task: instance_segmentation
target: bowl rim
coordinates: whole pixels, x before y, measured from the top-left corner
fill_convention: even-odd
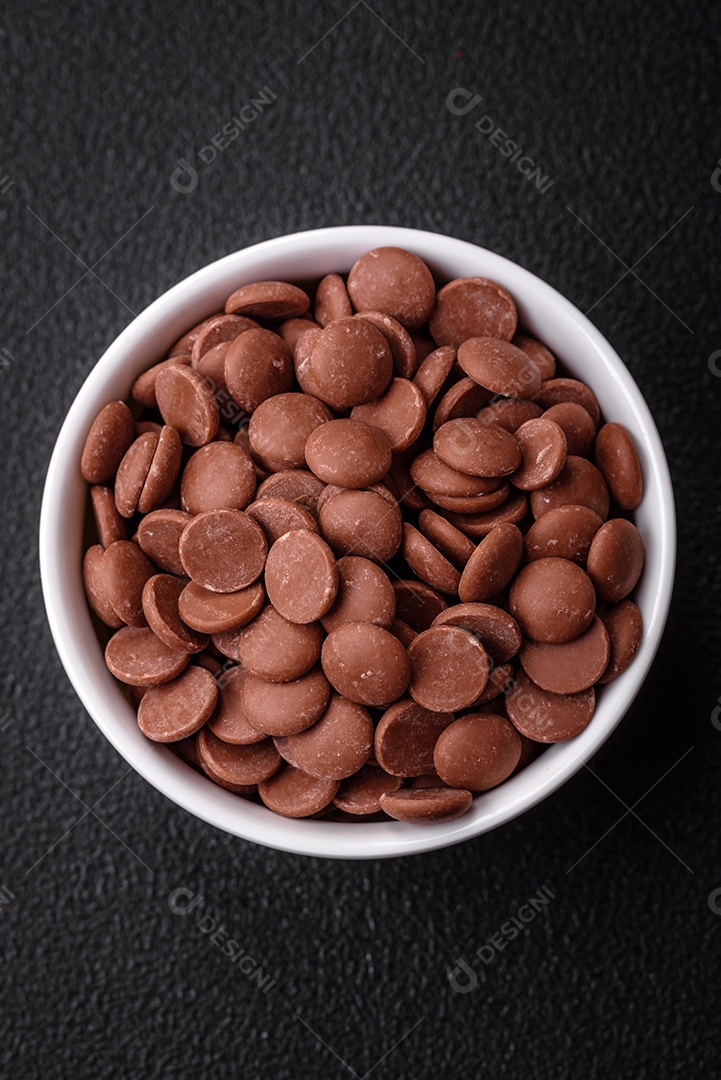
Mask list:
[[[453,845],[480,835],[522,814],[553,793],[590,760],[626,714],[647,676],[663,635],[672,596],[676,553],[676,529],[673,490],[666,455],[651,412],[628,369],[605,337],[568,299],[532,272],[509,259],[470,242],[436,232],[386,225],[329,226],[275,237],[231,253],[204,266],[162,293],[116,336],[85,378],[59,431],[46,476],[40,517],[39,548],[42,589],[49,625],[62,665],[85,709],[118,752],[151,785],[193,815],[233,835],[280,850],[319,857],[353,859],[397,857]],[[115,716],[121,710],[108,707],[108,689],[113,683],[118,705],[124,704],[125,721],[131,707],[108,672],[102,687],[91,673],[82,635],[70,617],[63,563],[62,525],[67,485],[77,479],[80,450],[89,426],[88,415],[102,398],[105,384],[117,378],[120,365],[147,329],[168,319],[170,311],[191,303],[203,287],[232,270],[237,281],[260,256],[298,255],[309,249],[330,259],[335,253],[347,263],[349,247],[361,251],[384,245],[408,247],[432,264],[435,256],[475,258],[483,263],[482,276],[515,282],[511,289],[520,309],[528,299],[557,308],[619,383],[643,435],[643,449],[658,492],[659,544],[656,554],[659,584],[641,649],[630,668],[617,680],[623,684],[622,704],[603,725],[591,723],[576,739],[550,748],[517,776],[532,773],[534,782],[508,789],[516,777],[481,797],[483,810],[447,823],[421,827],[396,822],[344,823],[282,818],[256,803],[244,803],[189,768],[165,746],[150,744]],[[552,769],[545,758],[560,746]],[[93,628],[85,605],[85,622]],[[205,791],[188,778],[203,783]]]

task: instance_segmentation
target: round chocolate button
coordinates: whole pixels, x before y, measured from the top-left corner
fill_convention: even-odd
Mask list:
[[[332,686],[345,697],[360,704],[372,706],[388,705],[399,698],[407,689],[410,678],[410,662],[405,649],[397,639],[385,629],[370,623],[349,623],[332,630],[322,645],[322,662],[324,671]]]
[[[469,707],[477,700],[487,683],[489,668],[488,656],[482,645],[472,633],[462,627],[437,625],[421,633],[410,645],[408,651],[412,673],[409,690],[411,697],[423,707],[435,712],[448,712]]]
[[[504,717],[491,713],[476,713],[466,715],[456,720],[441,733],[435,746],[434,759],[435,769],[441,779],[452,788],[466,789],[472,792],[486,791],[503,782],[515,769],[521,755],[521,740],[513,725]]]

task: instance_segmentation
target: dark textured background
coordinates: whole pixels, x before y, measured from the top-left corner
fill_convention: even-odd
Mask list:
[[[318,4],[13,3],[2,14],[0,236],[2,259],[2,618],[0,931],[2,936],[0,1043],[3,1075],[18,1077],[340,1077],[407,1078],[458,1077],[696,1077],[717,1075],[721,899],[719,762],[721,734],[712,721],[719,694],[718,436],[721,417],[720,176],[721,138],[713,113],[718,87],[719,8],[709,3],[478,3],[336,2]],[[665,645],[638,704],[588,769],[522,819],[463,846],[408,860],[342,864],[278,854],[223,835],[179,810],[127,769],[82,710],[57,660],[44,616],[37,570],[36,530],[44,472],[65,411],[96,359],[132,316],[179,278],[221,255],[267,237],[313,226],[381,221],[447,232],[502,252],[551,282],[590,315],[628,363],[654,413],[669,455],[678,500],[680,551],[676,597]],[[483,96],[482,107],[555,181],[542,195],[474,129],[474,115],[452,116],[444,100],[459,85]],[[276,981],[264,994],[187,918],[171,913],[167,897],[176,886],[204,895],[206,908]],[[200,176],[193,194],[175,193],[169,181],[180,157],[189,159],[266,84],[278,97]],[[526,931],[486,966],[472,955],[544,885],[555,895]],[[476,966],[479,985],[466,995],[453,992],[447,975],[459,955]]]

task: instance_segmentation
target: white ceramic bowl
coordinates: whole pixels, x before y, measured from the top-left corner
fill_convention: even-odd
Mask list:
[[[572,304],[533,274],[500,256],[460,240],[428,232],[384,226],[340,226],[272,239],[225,257],[189,276],[154,302],[120,334],[97,363],[77,395],[59,435],[46,479],[40,526],[40,563],[47,614],[60,658],[85,708],[114,747],[148,782],[185,809],[221,829],[254,842],[297,853],[334,858],[379,858],[411,854],[454,844],[487,831],[521,814],[558,788],[591,758],[624,716],[647,675],[662,635],[672,592],[675,557],[675,519],[672,487],[664,452],[655,424],[636,384],[610,344]],[[646,566],[636,597],[646,629],[640,650],[631,666],[618,680],[599,690],[597,710],[589,726],[570,742],[553,745],[521,772],[497,788],[476,798],[470,812],[453,822],[422,827],[395,822],[351,823],[286,819],[222,789],[187,766],[166,747],[149,743],[138,729],[133,709],[108,671],[90,619],[81,580],[82,532],[87,490],[79,469],[82,447],[93,418],[109,400],[127,397],[134,379],[161,356],[186,329],[223,306],[226,296],[241,284],[264,279],[309,279],[333,271],[346,272],[363,252],[381,245],[402,246],[420,255],[441,279],[479,275],[498,281],[510,291],[518,305],[520,321],[551,348],[573,375],[591,384],[606,417],[627,426],[638,449],[645,480],[645,495],[635,518],[646,546]]]

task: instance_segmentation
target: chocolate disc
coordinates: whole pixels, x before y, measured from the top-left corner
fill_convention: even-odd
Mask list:
[[[227,314],[241,314],[269,320],[283,320],[304,316],[310,305],[309,297],[303,290],[287,282],[275,281],[262,281],[244,285],[231,294],[224,307]]]
[[[624,672],[629,666],[640,647],[643,635],[643,622],[640,610],[633,601],[626,599],[617,604],[600,608],[598,613],[606,628],[610,642],[610,658],[604,673],[598,681],[602,684],[612,681]]]
[[[322,618],[333,605],[338,589],[338,575],[335,558],[329,546],[321,537],[310,531],[301,529],[288,532],[275,541],[268,554],[265,569],[265,585],[269,600],[284,618],[295,623],[313,623]]]
[[[376,427],[383,433],[394,453],[405,450],[415,443],[423,428],[426,417],[426,404],[420,389],[407,378],[394,378],[382,396],[374,401],[353,407],[351,418]]]
[[[403,249],[394,247],[380,247],[363,255],[353,266],[348,276],[348,292],[356,311],[378,311],[389,315],[400,322],[407,330],[416,330],[426,322],[433,310],[436,294],[433,278],[426,264],[416,255]]]
[[[605,672],[610,656],[609,636],[602,622],[595,616],[590,626],[581,636],[565,644],[544,644],[529,640],[524,643],[519,654],[522,666],[531,679],[543,689],[559,694],[571,694],[580,692],[592,686]]]
[[[245,513],[259,524],[263,530],[270,547],[287,532],[302,529],[306,529],[313,533],[318,533],[318,526],[316,520],[303,505],[284,499],[266,497],[259,499],[246,508]]]
[[[433,751],[439,735],[455,719],[451,712],[432,712],[422,707],[409,697],[396,702],[384,713],[375,730],[374,751],[379,765],[393,775],[405,777],[419,776],[433,770]]]
[[[547,558],[532,562],[522,569],[514,581],[509,594],[510,609],[524,633],[538,642],[560,644],[571,641],[583,633],[592,621],[595,612],[596,598],[593,585],[588,575],[576,564],[565,559]]]
[[[465,417],[449,421],[439,428],[434,437],[434,450],[445,463],[458,471],[481,477],[502,477],[514,472],[521,463],[521,449],[515,436],[496,425],[487,425],[477,418]]]
[[[402,782],[401,778],[390,775],[377,765],[365,765],[358,772],[341,783],[333,800],[335,806],[346,813],[356,816],[366,816],[378,813],[381,808],[380,801],[385,793],[398,790]]]
[[[639,580],[644,564],[644,545],[637,528],[624,518],[616,518],[605,522],[594,536],[588,552],[587,569],[600,601],[617,602],[627,597]]]
[[[536,365],[527,354],[509,342],[495,337],[472,337],[462,342],[458,348],[458,361],[461,367],[475,382],[493,392],[511,398],[534,398],[541,389],[541,375]]]
[[[285,683],[270,682],[255,675],[248,674],[243,687],[243,708],[251,723],[260,730],[272,736],[290,736],[305,730],[315,724],[326,710],[331,693],[330,686],[320,667],[316,667],[301,677]]]
[[[333,694],[325,711],[319,720],[309,728],[299,734],[291,735],[288,740],[290,752],[299,767],[310,775],[329,780],[341,780],[356,773],[367,761],[373,744],[373,724],[367,709],[337,694]]]
[[[621,508],[627,510],[636,509],[641,501],[643,493],[643,479],[637,454],[630,436],[625,428],[615,423],[606,424],[599,430],[595,446],[596,461],[616,501]]]
[[[393,506],[382,496],[373,491],[343,491],[332,498],[323,506],[319,515],[321,532],[336,556],[359,555],[380,563],[387,563],[399,549],[402,541],[402,527],[400,510],[397,505]]]
[[[177,430],[183,442],[192,446],[202,446],[212,441],[217,434],[219,423],[218,405],[211,390],[201,375],[184,365],[170,364],[157,374],[155,389],[158,408],[165,422]]]
[[[374,400],[383,394],[392,376],[393,362],[390,348],[383,334],[372,324],[361,319],[349,318],[339,320],[313,336],[309,344],[310,349],[307,365],[307,375],[310,381],[303,389],[319,398],[333,409],[345,409]],[[296,374],[300,382],[303,373],[302,366],[296,363]]]
[[[334,689],[350,700],[364,705],[375,706],[387,705],[398,699],[407,689],[410,677],[410,664],[408,655],[398,639],[381,627],[367,623],[349,623],[332,630],[323,644],[322,651],[323,670]]]
[[[463,603],[447,608],[435,617],[433,625],[444,626],[459,626],[468,630],[479,640],[496,664],[503,664],[516,654],[521,647],[522,639],[520,628],[511,614],[496,606],[484,603]]]
[[[319,659],[322,640],[322,630],[318,624],[299,625],[285,620],[269,603],[252,622],[238,633],[236,647],[238,660],[252,673],[273,682],[285,682],[297,679],[308,671]]]
[[[553,743],[574,737],[587,726],[593,715],[595,707],[595,693],[592,686],[578,693],[564,694],[552,693],[542,689],[533,682],[522,669],[517,672],[514,686],[506,697],[506,707],[509,718],[518,731],[528,738],[541,743]]]
[[[541,516],[531,527],[526,535],[524,545],[527,562],[550,557],[566,558],[585,566],[591,542],[603,523],[600,517],[588,507],[568,504],[549,511]]]
[[[403,379],[412,379],[418,365],[417,355],[413,341],[410,335],[403,325],[391,316],[378,311],[362,311],[357,313],[355,317],[371,323],[383,334],[391,350],[394,374]]]
[[[146,583],[156,572],[155,567],[143,553],[139,546],[129,541],[116,541],[105,550],[102,561],[102,575],[106,597],[118,617],[129,626],[142,627],[147,625],[142,602],[143,589]]]
[[[459,572],[425,536],[406,521],[403,525],[403,541],[402,550],[404,558],[413,572],[422,580],[443,593],[457,594],[461,576]]]
[[[258,784],[258,793],[265,805],[276,813],[291,818],[308,817],[318,813],[331,803],[338,790],[339,782],[317,778],[289,764],[283,764],[273,777]]]
[[[207,589],[192,581],[183,586],[179,596],[178,607],[180,617],[189,627],[206,634],[216,634],[238,629],[250,622],[263,606],[265,597],[262,585],[258,582],[236,592],[228,593],[220,593]]]
[[[251,677],[242,666],[234,666],[216,675],[219,691],[218,704],[208,726],[216,737],[224,742],[236,745],[251,745],[262,741],[267,736],[248,720],[243,704],[243,693],[246,682]]]
[[[307,470],[291,470],[274,474],[263,481],[258,488],[256,495],[257,500],[272,498],[282,499],[297,503],[314,516],[317,516],[317,501],[326,484]]]
[[[99,542],[104,549],[117,540],[125,540],[129,538],[130,532],[128,521],[121,516],[115,503],[114,493],[109,487],[102,485],[93,485],[90,489],[90,499]]]
[[[460,278],[452,281],[442,287],[438,293],[434,310],[429,323],[429,328],[434,341],[440,345],[451,345],[457,348],[470,337],[489,336],[510,341],[516,331],[517,319],[516,306],[510,294],[497,283],[481,278]]]
[[[187,669],[171,681],[151,688],[144,695],[138,707],[138,724],[142,732],[153,741],[167,743],[190,737],[203,726],[213,712],[218,696],[217,684],[210,672],[200,667],[194,666]]]
[[[199,760],[203,768],[206,764],[213,774],[226,782],[237,784],[257,784],[273,775],[279,768],[281,759],[271,739],[267,739],[251,745],[237,745],[225,742],[215,736],[209,728],[205,727],[199,732],[196,745]]]
[[[592,418],[584,407],[574,402],[560,402],[543,411],[544,417],[557,423],[565,434],[567,446],[567,454],[582,457],[589,457],[593,448],[596,437],[596,429]]]
[[[156,574],[145,582],[142,595],[143,612],[151,629],[166,645],[181,652],[198,653],[208,646],[208,636],[186,625],[179,612],[179,599],[184,587],[184,580],[169,574]]]
[[[182,653],[168,647],[149,629],[125,626],[117,631],[110,639],[105,650],[105,658],[108,668],[115,677],[125,683],[137,687],[151,687],[167,682],[179,675],[187,665],[190,658],[188,653]]]
[[[131,518],[138,508],[138,502],[142,493],[159,441],[158,434],[148,431],[136,438],[128,449],[118,466],[115,481],[115,499],[117,510],[123,518]]]
[[[570,504],[588,506],[605,521],[608,516],[610,503],[608,489],[602,475],[592,463],[583,458],[569,455],[563,468],[557,478],[552,483],[541,489],[531,493],[531,507],[535,520],[556,507]]]
[[[540,390],[535,396],[535,400],[546,410],[555,405],[562,402],[574,402],[584,407],[591,417],[597,429],[600,421],[600,408],[595,394],[586,384],[571,378],[555,378],[544,382]]]
[[[432,510],[423,510],[419,516],[419,527],[421,531],[441,552],[453,565],[462,570],[475,550],[475,546],[472,541],[440,515]]]
[[[515,435],[521,447],[522,463],[512,476],[511,481],[516,487],[526,491],[536,490],[545,486],[554,480],[560,473],[566,460],[567,452],[565,435],[561,427],[545,416],[524,422],[516,431]]]
[[[85,590],[89,605],[98,618],[107,626],[113,628],[118,628],[124,625],[124,620],[118,616],[109,600],[102,567],[103,563],[104,549],[100,544],[89,547],[85,553],[83,561],[83,578]],[[395,600],[393,600],[393,609],[395,609]]]
[[[495,477],[487,478],[472,476],[448,465],[430,448],[423,452],[412,461],[410,468],[410,474],[414,482],[431,495],[440,494],[446,496],[466,498],[488,494],[498,489],[501,483],[500,479]]]
[[[352,307],[344,281],[338,274],[329,274],[322,279],[317,287],[315,299],[315,318],[318,325],[323,328],[333,322],[352,316]]]
[[[181,560],[187,575],[204,588],[218,592],[235,592],[253,583],[262,573],[267,553],[267,543],[261,527],[243,512],[236,510],[218,510],[198,514],[186,527],[181,537],[179,548]]]
[[[448,421],[465,417],[477,417],[493,397],[492,392],[480,386],[472,378],[466,377],[461,379],[448,389],[438,402],[433,417],[433,430],[435,431]]]
[[[382,479],[388,471],[392,458],[391,447],[383,431],[359,420],[349,418],[332,420],[316,428],[308,438],[305,449],[306,458],[309,468],[324,482],[344,488],[366,488]]]
[[[181,483],[181,496],[183,508],[191,514],[196,515],[210,510],[227,509],[244,510],[253,499],[256,488],[256,475],[250,456],[237,444],[226,442],[213,442],[197,450],[189,459],[183,472]]]
[[[308,394],[296,393],[281,393],[262,402],[252,414],[248,428],[250,444],[254,457],[265,468],[274,472],[306,467],[305,446],[309,437],[316,428],[333,419],[333,415],[326,405]]]
[[[125,454],[134,440],[135,436],[133,417],[127,405],[119,400],[108,404],[100,412],[92,424],[83,449],[80,468],[84,479],[91,484],[100,484],[113,478]]]
[[[413,380],[423,394],[427,407],[429,407],[438,395],[450,372],[456,357],[456,349],[445,345],[433,351],[431,342],[431,351],[421,360]]]
[[[334,604],[321,620],[326,633],[349,622],[365,622],[388,628],[393,620],[396,610],[396,598],[392,584],[387,574],[372,561],[358,556],[348,556],[339,560],[336,565],[338,576],[338,590]]]
[[[288,347],[280,337],[269,330],[259,328],[247,331],[235,339],[229,346],[225,361],[225,382],[232,399],[247,412],[254,412],[266,399],[291,391],[293,382],[293,361]]]
[[[408,650],[412,673],[409,690],[411,697],[423,707],[435,712],[448,712],[468,707],[480,696],[487,682],[489,669],[488,655],[476,637],[467,630],[456,626],[435,625],[422,633],[412,642]]]
[[[542,380],[548,380],[554,377],[556,370],[556,361],[549,349],[537,340],[525,334],[517,333],[512,340],[512,344],[521,349],[533,360],[540,372]]]
[[[523,535],[515,525],[508,523],[500,523],[476,547],[467,562],[459,583],[458,594],[461,602],[481,602],[490,600],[504,590],[517,570],[523,554]]]
[[[436,744],[434,755],[435,768],[441,779],[451,787],[465,789],[472,792],[489,790],[505,780],[514,770],[520,758],[521,742],[518,734],[508,719],[492,713],[477,713],[466,715],[456,720],[441,733]]]
[[[473,798],[470,791],[456,790],[440,786],[434,787],[399,790],[382,794],[379,800],[381,809],[392,818],[411,824],[424,823],[440,823],[454,820],[464,814],[472,806]]]
[[[187,524],[192,520],[191,515],[180,510],[168,509],[158,509],[144,516],[139,523],[136,536],[137,541],[144,554],[160,569],[170,573],[183,576],[185,572],[179,554],[180,537]]]

